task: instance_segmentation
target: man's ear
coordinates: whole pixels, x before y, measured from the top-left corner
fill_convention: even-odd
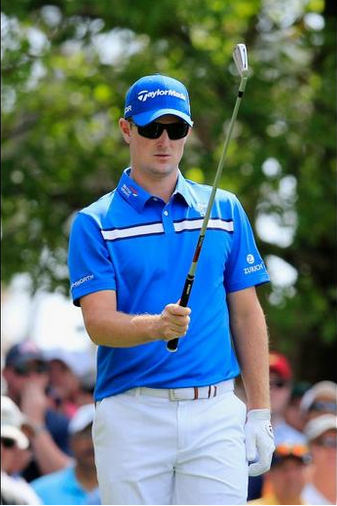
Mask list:
[[[131,126],[130,122],[123,118],[120,118],[119,122],[119,126],[123,137],[126,143],[129,144],[130,144],[131,138],[130,132],[131,130]]]

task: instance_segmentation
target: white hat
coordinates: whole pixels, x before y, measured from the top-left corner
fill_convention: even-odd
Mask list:
[[[95,408],[94,404],[87,404],[80,407],[76,412],[69,424],[68,430],[71,435],[75,434],[82,431],[89,425],[93,423],[95,412]]]
[[[311,441],[319,437],[325,432],[329,430],[337,430],[337,417],[332,414],[326,414],[314,418],[307,423],[304,429],[304,432],[309,441]]]
[[[337,384],[331,381],[321,381],[312,386],[311,388],[306,391],[301,400],[300,407],[301,411],[307,412],[315,400],[320,397],[325,397],[335,402],[337,401]]]
[[[26,449],[29,445],[29,441],[26,435],[21,431],[21,426],[26,423],[26,419],[18,407],[9,397],[5,396],[1,396],[1,437],[11,439],[15,441],[20,449]]]

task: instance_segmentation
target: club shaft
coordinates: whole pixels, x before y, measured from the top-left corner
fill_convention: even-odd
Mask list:
[[[231,137],[238,112],[246,85],[247,77],[242,77],[241,80],[235,105],[230,122],[222,152],[217,169],[206,211],[203,221],[194,255],[188,274],[186,278],[183,290],[180,300],[180,305],[186,307],[188,303],[194,280],[196,270],[206,231],[215,197],[222,173],[229,143]],[[179,338],[175,338],[167,342],[167,350],[174,353],[178,348]]]

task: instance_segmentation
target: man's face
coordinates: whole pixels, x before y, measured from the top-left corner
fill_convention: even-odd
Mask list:
[[[24,363],[9,366],[4,368],[3,375],[7,384],[8,395],[18,403],[20,400],[21,393],[28,381],[33,381],[41,384],[44,389],[48,383],[47,367],[44,362],[37,360],[31,360]]]
[[[328,430],[311,442],[310,448],[314,464],[318,467],[322,469],[327,469],[332,470],[335,475],[336,463],[336,447],[337,435],[336,430]]]
[[[13,471],[12,470],[15,460],[15,454],[16,442],[13,440],[9,438],[1,438],[1,469],[9,474]]]
[[[175,140],[170,139],[165,129],[158,139],[152,139],[146,138],[140,135],[136,126],[128,121],[121,119],[120,125],[124,139],[130,145],[131,166],[135,174],[140,173],[159,180],[165,176],[169,175],[176,172],[183,154],[185,144],[187,137]],[[157,119],[156,122],[167,124],[179,122],[179,118],[173,115],[164,115]]]
[[[277,497],[281,500],[280,504],[294,504],[286,501],[289,500],[299,497],[302,489],[305,483],[305,466],[300,459],[290,457],[282,460],[271,468],[270,472],[270,477],[273,489]]]
[[[276,373],[271,371],[270,374],[270,388],[271,408],[272,414],[282,416],[285,410],[291,394],[291,383],[280,376]]]
[[[54,359],[49,362],[49,374],[50,384],[55,391],[56,394],[62,399],[66,399],[77,393],[79,389],[79,380],[76,375],[72,372],[62,360]]]
[[[82,467],[90,468],[94,466],[94,449],[92,439],[92,435],[91,431],[92,425],[90,425],[83,430],[71,436],[71,448],[73,452],[75,458],[78,464]]]

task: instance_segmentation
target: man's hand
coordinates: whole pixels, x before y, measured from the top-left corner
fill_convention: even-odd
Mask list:
[[[191,308],[183,307],[178,304],[173,304],[173,303],[165,306],[157,321],[157,328],[155,334],[159,335],[163,340],[168,341],[172,339],[181,337],[186,335],[190,321]]]
[[[275,449],[274,437],[270,420],[270,409],[253,409],[248,412],[246,425],[245,426],[245,436],[247,460],[250,462],[248,470],[250,476],[257,476],[269,470],[271,463],[273,453]]]
[[[45,389],[48,383],[48,376],[43,374],[31,374],[27,379],[22,392],[21,401],[21,407],[22,411],[28,418],[32,422],[36,424],[44,424],[46,411],[49,405],[49,401],[45,391]]]

